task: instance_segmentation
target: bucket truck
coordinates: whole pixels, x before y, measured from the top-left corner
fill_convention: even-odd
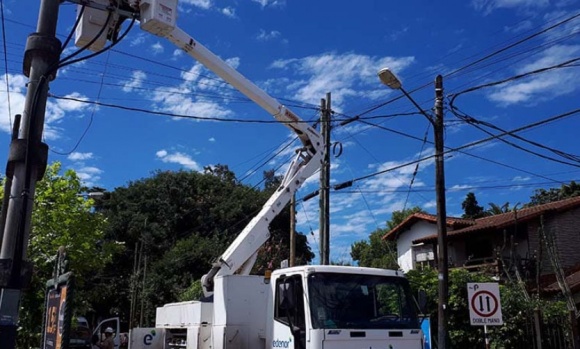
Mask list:
[[[259,88],[185,32],[176,26],[177,0],[124,0],[135,11],[132,16],[139,19],[141,29],[158,36],[165,38],[236,88],[296,134],[302,143],[275,193],[201,279],[205,297],[199,301],[173,303],[157,308],[155,328],[138,328],[130,331],[130,349],[242,349],[287,348],[308,349],[377,348],[413,349],[422,347],[423,339],[408,282],[400,271],[345,266],[322,266],[308,265],[275,270],[270,277],[249,275],[260,248],[270,237],[269,224],[287,204],[296,190],[320,168],[325,150],[320,134],[290,110]],[[85,8],[76,42],[83,43],[91,41],[95,33],[109,33],[115,29],[99,31],[107,15],[99,14],[99,9]],[[107,4],[108,0],[97,1]]]

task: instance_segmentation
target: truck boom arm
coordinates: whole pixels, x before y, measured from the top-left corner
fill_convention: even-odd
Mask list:
[[[237,272],[247,275],[253,267],[259,248],[270,238],[269,225],[291,199],[296,190],[312,175],[320,168],[324,150],[321,136],[314,128],[310,126],[291,111],[247,79],[221,59],[176,26],[166,37],[171,42],[236,88],[242,93],[264,109],[281,123],[292,130],[298,137],[303,145],[297,152],[279,186],[272,197],[266,202],[261,210],[242,231],[228,248],[217,260],[210,271],[201,279],[206,295],[213,291],[213,280],[215,276],[233,274]]]

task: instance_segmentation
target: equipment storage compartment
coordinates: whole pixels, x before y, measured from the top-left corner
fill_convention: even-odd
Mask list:
[[[167,329],[165,337],[166,349],[181,349],[186,348],[187,344],[187,329]]]

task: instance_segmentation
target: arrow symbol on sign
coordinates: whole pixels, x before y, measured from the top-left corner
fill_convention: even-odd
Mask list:
[[[490,297],[488,295],[486,298],[487,308],[488,313],[490,311],[491,311],[490,301]]]
[[[483,297],[482,296],[478,297],[479,299],[480,306],[480,310],[482,313],[484,309],[483,308]]]

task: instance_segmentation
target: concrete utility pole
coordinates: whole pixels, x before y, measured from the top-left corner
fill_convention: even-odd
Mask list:
[[[330,133],[331,129],[330,125],[331,105],[331,95],[330,92],[326,94],[326,100],[321,98],[321,134],[323,138],[325,153],[320,175],[320,224],[320,259],[321,265],[330,265],[329,254],[329,243],[330,239],[329,232],[329,198],[330,176],[330,157],[329,153],[330,143]]]
[[[296,260],[296,197],[293,193],[290,203],[290,245],[289,262],[289,266],[291,267],[295,266]]]
[[[37,31],[28,37],[24,58],[24,73],[29,79],[22,122],[18,137],[11,142],[6,171],[6,176],[12,179],[12,185],[10,189],[8,205],[0,252],[0,349],[11,349],[15,347],[19,305],[22,288],[26,286],[27,276],[31,272],[26,259],[26,254],[36,181],[42,177],[46,168],[48,148],[42,141],[47,96],[50,80],[54,79],[61,50],[61,42],[55,37],[60,0],[41,0]]]
[[[448,265],[447,242],[446,217],[445,179],[444,170],[444,138],[443,115],[443,88],[442,75],[437,75],[435,82],[435,119],[433,122],[435,139],[436,183],[436,191],[438,242],[438,348],[443,349],[447,349],[448,329],[447,330],[448,308]]]

